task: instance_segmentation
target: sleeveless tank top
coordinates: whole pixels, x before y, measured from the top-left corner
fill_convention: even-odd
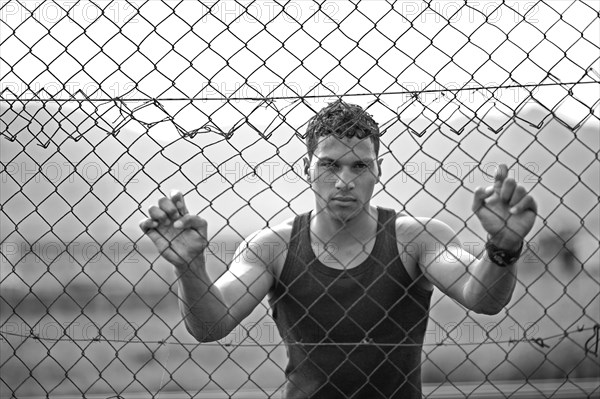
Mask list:
[[[428,318],[431,292],[416,286],[404,267],[397,248],[395,227],[396,211],[378,207],[378,226],[374,247],[366,260],[356,267],[340,270],[326,266],[317,259],[311,245],[310,232],[310,212],[297,216],[294,221],[286,259],[281,274],[269,298],[274,320],[286,346],[288,359],[284,397],[288,399],[304,398],[345,398],[362,399],[421,398],[421,351]]]

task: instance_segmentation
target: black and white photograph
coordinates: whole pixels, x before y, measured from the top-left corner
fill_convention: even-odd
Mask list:
[[[600,398],[600,0],[0,0],[0,397],[10,399],[177,399],[299,399]]]

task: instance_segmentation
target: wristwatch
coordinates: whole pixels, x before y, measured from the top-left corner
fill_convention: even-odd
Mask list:
[[[489,258],[493,263],[501,267],[505,267],[514,264],[519,258],[523,248],[523,241],[521,241],[521,244],[517,250],[513,251],[506,250],[498,247],[492,243],[488,236],[488,240],[485,246],[486,251]]]

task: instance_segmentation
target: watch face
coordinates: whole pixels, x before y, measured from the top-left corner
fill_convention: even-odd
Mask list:
[[[497,247],[488,240],[485,246],[488,257],[493,263],[501,267],[505,267],[509,265],[514,264],[518,259],[522,250],[523,245],[522,243],[518,251],[507,251],[503,249]]]
[[[497,265],[503,267],[515,263],[518,259],[519,256],[514,254],[498,248],[488,243],[487,249],[489,258]]]
[[[496,252],[493,257],[494,263],[498,264],[503,266],[506,265],[505,253],[501,252]]]

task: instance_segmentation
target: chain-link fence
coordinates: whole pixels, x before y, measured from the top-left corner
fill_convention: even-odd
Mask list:
[[[208,220],[210,241],[206,255],[210,275],[215,278],[223,272],[240,242],[252,232],[312,209],[314,198],[303,172],[305,122],[327,103],[339,98],[362,106],[380,123],[383,174],[373,196],[373,203],[413,215],[439,218],[459,233],[464,249],[481,256],[486,235],[469,208],[475,187],[491,184],[498,163],[508,163],[512,176],[536,198],[540,212],[518,266],[518,282],[511,303],[495,317],[472,313],[436,291],[433,295],[422,353],[422,375],[425,396],[592,397],[599,395],[598,324],[600,320],[599,233],[600,22],[598,1],[290,1],[9,1],[1,2],[1,155],[0,388],[2,397],[276,397],[283,386],[286,350],[265,301],[224,340],[198,345],[185,330],[177,305],[177,284],[172,268],[137,227],[149,207],[176,188],[185,194],[188,208]]]

